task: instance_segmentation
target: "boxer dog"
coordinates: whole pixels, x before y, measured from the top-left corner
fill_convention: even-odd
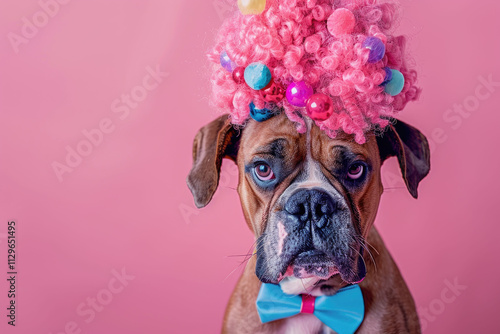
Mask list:
[[[263,122],[259,123],[251,119],[243,128],[236,128],[225,115],[202,128],[195,137],[193,148],[193,166],[187,181],[197,207],[201,208],[209,203],[217,188],[222,159],[227,157],[237,163],[239,170],[238,192],[246,221],[257,241],[256,252],[249,261],[233,292],[226,310],[222,333],[335,333],[311,314],[301,314],[285,319],[262,324],[256,308],[256,301],[262,282],[279,284],[285,294],[334,295],[340,288],[358,282],[363,295],[365,311],[364,319],[356,333],[395,333],[420,333],[420,326],[413,299],[395,263],[373,225],[383,190],[380,171],[382,163],[389,157],[397,156],[406,187],[412,196],[417,198],[417,185],[430,171],[430,153],[427,140],[418,130],[396,119],[381,133],[368,132],[366,144],[357,144],[352,135],[340,133],[335,139],[331,139],[306,117],[307,132],[303,134],[298,133],[294,124],[283,113]]]

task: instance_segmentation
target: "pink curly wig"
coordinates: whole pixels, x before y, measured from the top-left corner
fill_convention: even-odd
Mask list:
[[[225,51],[236,65],[245,67],[254,62],[260,62],[269,66],[274,81],[286,86],[293,82],[304,81],[312,87],[315,93],[322,93],[332,97],[338,111],[325,121],[316,121],[317,125],[333,139],[339,131],[355,135],[355,141],[361,144],[365,142],[365,133],[379,126],[383,128],[388,125],[390,118],[396,116],[408,102],[418,99],[420,91],[415,85],[417,73],[407,67],[405,52],[405,36],[390,36],[389,31],[395,20],[396,5],[389,3],[380,3],[376,0],[267,0],[265,12],[258,15],[244,15],[237,13],[224,23],[218,34],[215,46],[208,56],[214,63],[212,69],[212,103],[223,112],[230,112],[232,123],[243,125],[250,116],[249,104],[253,102],[258,110],[266,107],[262,95],[245,84],[237,84],[233,79],[232,74],[223,68],[219,62],[220,54]],[[327,20],[337,8],[345,8],[351,11],[357,20],[352,34],[333,36],[327,28]],[[404,75],[405,83],[402,92],[394,97],[384,92],[385,67],[398,70]],[[372,35],[385,42],[386,50],[384,58],[376,63],[368,63],[369,50],[362,46],[363,41]],[[293,106],[285,98],[277,104],[297,126],[299,132],[305,132],[304,110]]]

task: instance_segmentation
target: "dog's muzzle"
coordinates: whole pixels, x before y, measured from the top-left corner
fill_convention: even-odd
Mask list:
[[[311,239],[305,239],[301,251],[292,261],[290,265],[294,276],[300,278],[305,278],[313,276],[321,277],[325,279],[338,272],[331,258],[323,251],[315,246],[322,243],[322,239],[328,236],[332,227],[332,218],[337,206],[332,197],[323,191],[315,189],[302,189],[295,192],[287,201],[285,207],[285,211],[287,215],[285,226],[291,230],[302,229],[309,232]]]

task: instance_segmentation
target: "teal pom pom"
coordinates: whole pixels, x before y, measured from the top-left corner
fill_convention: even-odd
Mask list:
[[[397,70],[391,69],[392,75],[392,79],[386,84],[385,88],[385,92],[391,96],[395,96],[401,93],[404,87],[405,82],[405,78],[401,72]]]
[[[260,90],[266,87],[270,82],[272,78],[271,72],[267,66],[261,63],[257,62],[251,64],[246,67],[244,74],[244,79],[248,86],[255,90]]]

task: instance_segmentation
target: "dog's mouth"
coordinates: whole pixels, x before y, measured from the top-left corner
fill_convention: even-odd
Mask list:
[[[309,250],[311,251],[302,252],[292,259],[285,272],[280,275],[278,282],[288,277],[293,277],[302,279],[311,278],[317,278],[325,281],[334,275],[339,274],[339,272],[334,263],[325,253],[315,250]]]

